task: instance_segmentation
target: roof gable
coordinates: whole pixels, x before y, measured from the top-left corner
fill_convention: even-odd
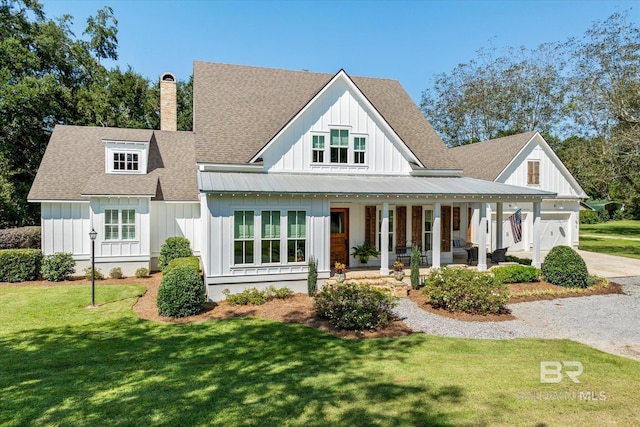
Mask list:
[[[173,200],[177,201],[198,200],[193,134],[189,132],[176,132],[98,127],[57,125],[53,132],[28,197],[31,201],[52,200],[82,200],[91,195],[128,195],[151,196],[156,200]],[[105,155],[104,140],[129,141],[149,141],[148,173],[132,175],[105,174]]]
[[[341,73],[335,75],[212,63],[194,62],[194,127],[196,138],[196,158],[198,163],[229,164],[245,164],[258,158],[257,154],[334,78]],[[458,165],[448,154],[445,145],[397,81],[362,77],[350,77],[351,81],[422,164],[428,169],[457,169]]]

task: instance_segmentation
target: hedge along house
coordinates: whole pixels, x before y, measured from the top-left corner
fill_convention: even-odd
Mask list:
[[[235,292],[250,286],[263,287],[274,284],[305,292],[309,257],[318,259],[319,278],[328,278],[335,260],[358,266],[358,260],[350,256],[351,248],[366,242],[377,247],[382,254],[365,264],[387,275],[398,246],[419,245],[434,268],[453,261],[453,240],[464,239],[479,244],[478,269],[487,269],[486,251],[502,245],[501,223],[496,225],[494,235],[487,233],[491,205],[531,203],[533,263],[540,266],[541,203],[557,194],[535,187],[517,186],[469,177],[397,81],[350,76],[342,70],[334,75],[198,62],[194,64],[194,132],[178,132],[163,120],[162,131],[56,126],[30,194],[30,200],[42,204],[43,249],[46,254],[61,251],[70,252],[81,262],[89,261],[89,230],[96,228],[97,265],[154,265],[160,245],[168,236],[183,235],[190,239],[195,253],[201,257],[208,298],[219,301],[225,288]],[[176,107],[161,90],[163,113]],[[176,84],[171,75],[164,75],[160,85]]]

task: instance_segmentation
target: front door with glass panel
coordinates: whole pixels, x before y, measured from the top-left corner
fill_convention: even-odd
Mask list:
[[[348,243],[349,239],[348,230],[348,224],[349,208],[332,208],[330,220],[331,237],[330,258],[331,266],[338,262],[348,265],[349,259],[349,247]]]

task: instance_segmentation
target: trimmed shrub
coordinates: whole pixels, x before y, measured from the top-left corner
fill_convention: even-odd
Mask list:
[[[317,271],[318,261],[314,256],[310,256],[308,263],[308,272],[307,283],[308,295],[312,297],[316,294],[317,290],[317,279],[318,275]]]
[[[387,324],[395,317],[392,310],[397,304],[398,298],[385,291],[366,285],[352,283],[354,284],[340,284],[324,286],[321,292],[316,296],[314,301],[318,316],[328,319],[331,325],[337,328],[349,330],[374,330],[378,327]]]
[[[546,281],[559,286],[583,288],[587,287],[589,278],[588,270],[585,262],[579,254],[569,246],[555,246],[546,257],[542,265],[542,272]]]
[[[44,257],[41,272],[43,278],[49,281],[58,282],[66,279],[75,272],[76,263],[71,254],[69,253],[64,253],[60,252]]]
[[[112,279],[120,279],[124,278],[124,276],[120,267],[115,267],[111,269],[109,275]]]
[[[204,308],[205,299],[203,282],[199,272],[191,267],[185,266],[177,266],[168,270],[163,276],[158,290],[157,301],[158,311],[161,316],[168,317],[184,317],[194,315],[200,313]]]
[[[511,266],[495,267],[491,269],[491,271],[496,279],[501,283],[526,283],[539,281],[541,271],[534,267],[522,265],[515,265]]]
[[[40,249],[41,243],[41,230],[39,226],[30,226],[26,227],[22,227],[5,229],[0,229],[0,250],[5,249]]]
[[[161,247],[158,261],[158,265],[161,271],[168,265],[170,261],[177,258],[190,257],[192,256],[192,252],[189,240],[184,237],[177,236],[166,239]]]
[[[461,311],[476,314],[500,313],[504,311],[509,298],[508,288],[489,273],[481,273],[466,269],[456,269],[445,267],[432,271],[425,281],[425,287],[422,292],[429,297],[430,304],[436,308],[441,308],[452,312]]]
[[[225,289],[221,292],[225,295],[227,302],[231,305],[261,305],[275,298],[280,299],[285,299],[291,297],[294,292],[290,289],[285,287],[277,289],[273,286],[270,286],[261,291],[254,287],[246,289],[239,293],[233,294],[230,293],[229,289]]]
[[[0,250],[0,282],[18,282],[36,280],[40,277],[40,273],[43,259],[43,253],[38,249],[9,249],[5,250]]]
[[[166,273],[169,269],[177,267],[187,267],[192,268],[196,271],[200,272],[200,261],[198,257],[192,256],[183,257],[172,259],[166,266],[163,270],[163,273]]]
[[[87,280],[91,280],[92,276],[92,270],[91,266],[87,266],[89,267],[84,268],[83,273],[84,271],[84,275]],[[105,279],[103,274],[99,268],[95,268],[94,275],[95,280],[101,280]]]
[[[420,262],[420,250],[417,245],[412,246],[410,262],[410,273],[411,271],[410,279],[411,287],[414,289],[418,289],[420,286],[419,268]]]
[[[135,276],[138,278],[144,278],[149,276],[149,269],[144,267],[139,267],[135,272]]]

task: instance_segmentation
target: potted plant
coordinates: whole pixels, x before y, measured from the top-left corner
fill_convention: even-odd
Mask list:
[[[401,281],[404,279],[404,265],[401,261],[397,260],[396,260],[393,265],[393,274],[396,279],[396,280]]]
[[[341,283],[345,280],[347,268],[345,264],[340,262],[336,261],[334,267],[334,279],[335,279],[337,283]]]
[[[363,243],[363,244],[352,247],[352,251],[351,256],[359,258],[359,263],[368,263],[369,257],[373,256],[376,257],[380,255],[380,252],[373,246],[366,242]]]

